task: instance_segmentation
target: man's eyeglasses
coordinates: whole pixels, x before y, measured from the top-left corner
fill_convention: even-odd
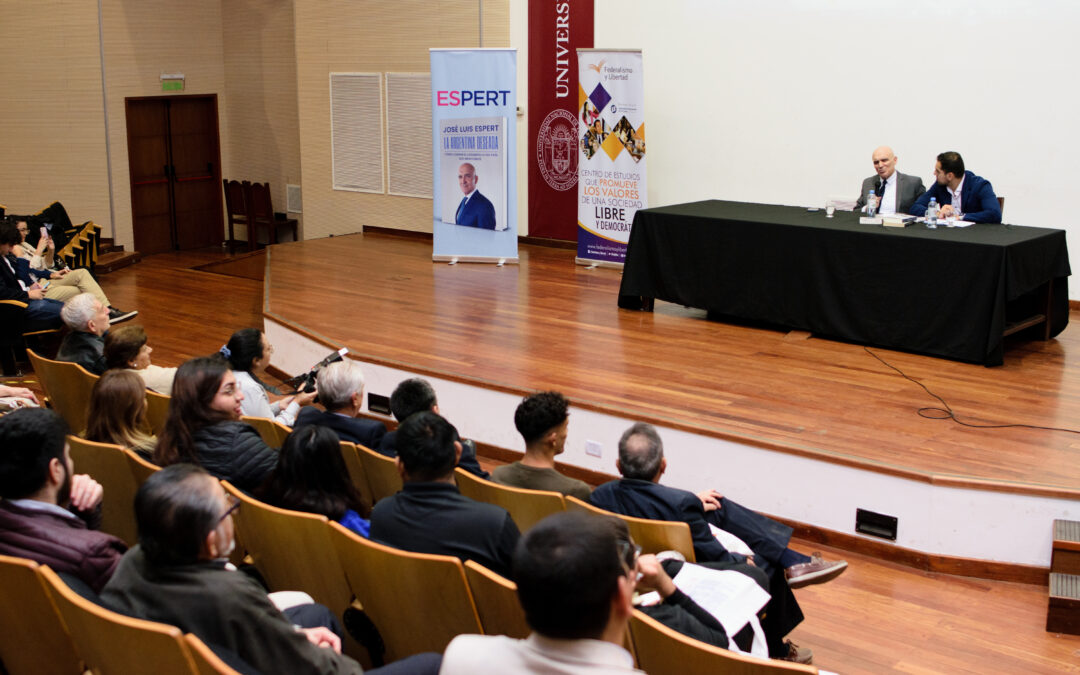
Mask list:
[[[627,540],[617,540],[618,552],[622,563],[628,574],[636,570],[636,562],[642,551],[642,547],[634,542],[632,539]]]
[[[218,520],[218,525],[222,522],[228,517],[238,510],[242,504],[241,500],[231,496],[228,497],[231,503],[230,507],[226,510]]]

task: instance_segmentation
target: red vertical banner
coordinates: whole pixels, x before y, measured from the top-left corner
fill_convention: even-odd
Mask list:
[[[528,150],[528,235],[573,241],[577,238],[578,125],[577,121],[578,87],[577,48],[592,48],[594,36],[594,0],[528,0],[528,135],[530,146]]]

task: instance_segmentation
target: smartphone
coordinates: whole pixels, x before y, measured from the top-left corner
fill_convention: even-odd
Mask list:
[[[44,239],[48,237],[48,232],[46,227],[42,226],[40,229],[40,236],[43,240]]]

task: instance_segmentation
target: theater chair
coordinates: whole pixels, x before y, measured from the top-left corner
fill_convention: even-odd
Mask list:
[[[340,441],[341,453],[351,481],[353,485],[360,494],[361,498],[361,505],[364,515],[369,514],[373,504],[371,488],[361,462],[356,444],[346,441]]]
[[[39,343],[49,338],[57,340],[61,333],[61,328],[49,328],[28,322],[25,317],[26,303],[16,300],[0,300],[0,363],[4,377],[14,377],[20,375],[17,363],[30,345],[40,349]]]
[[[196,635],[187,633],[184,638],[194,665],[194,675],[242,675],[237,671],[227,664],[219,657],[201,640]]]
[[[609,512],[587,503],[572,496],[565,496],[568,511],[577,510],[595,514],[619,518],[627,524],[631,536],[645,553],[657,553],[667,550],[675,550],[682,554],[687,562],[696,562],[689,525],[685,522],[653,520],[634,517]]]
[[[171,397],[148,389],[146,391],[146,402],[147,406],[146,419],[146,428],[143,430],[152,435],[157,436],[163,431],[168,414],[168,410]]]
[[[80,675],[84,670],[67,630],[64,626],[38,572],[40,566],[35,562],[23,558],[0,556],[0,588],[4,588],[4,597],[0,605],[0,660],[9,675],[37,675],[41,673]]]
[[[281,423],[269,418],[250,416],[242,416],[241,421],[250,425],[256,429],[260,435],[264,443],[272,448],[280,448],[293,429]]]
[[[134,511],[134,498],[140,483],[132,471],[128,455],[129,451],[118,445],[88,441],[70,434],[67,438],[71,456],[76,472],[87,474],[103,486],[106,497],[102,502],[102,521],[100,529],[121,539],[130,546],[137,544],[137,529]]]
[[[374,451],[362,445],[357,445],[357,453],[368,483],[372,501],[376,503],[381,499],[395,494],[402,489],[402,480],[397,468],[396,460]]]
[[[506,635],[514,638],[525,639],[531,632],[518,598],[516,584],[470,559],[464,563],[465,573],[485,635]]]
[[[565,502],[562,494],[555,492],[525,489],[502,485],[481,478],[461,468],[457,468],[454,473],[458,488],[462,495],[474,500],[497,505],[508,511],[521,532],[524,533],[545,517],[566,510]]]
[[[87,419],[92,388],[99,378],[78,364],[44,358],[28,348],[27,354],[41,385],[53,408],[67,423],[72,434],[82,435],[87,427]]]

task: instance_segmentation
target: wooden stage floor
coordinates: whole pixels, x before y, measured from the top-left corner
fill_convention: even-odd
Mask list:
[[[654,314],[617,309],[619,270],[576,266],[572,250],[522,245],[519,266],[432,263],[430,240],[371,232],[278,246],[271,251],[266,283],[265,311],[343,345],[365,360],[514,393],[548,389],[560,390],[579,406],[731,440],[942,485],[969,486],[1069,498],[1080,498],[1080,435],[1028,428],[978,429],[918,416],[917,409],[939,403],[868,353],[862,346],[768,328],[708,321],[702,311],[658,302]],[[944,398],[962,420],[979,424],[1011,424],[1080,428],[1080,344],[1073,328],[1049,342],[1008,342],[1004,365],[994,369],[883,349],[873,351]]]

